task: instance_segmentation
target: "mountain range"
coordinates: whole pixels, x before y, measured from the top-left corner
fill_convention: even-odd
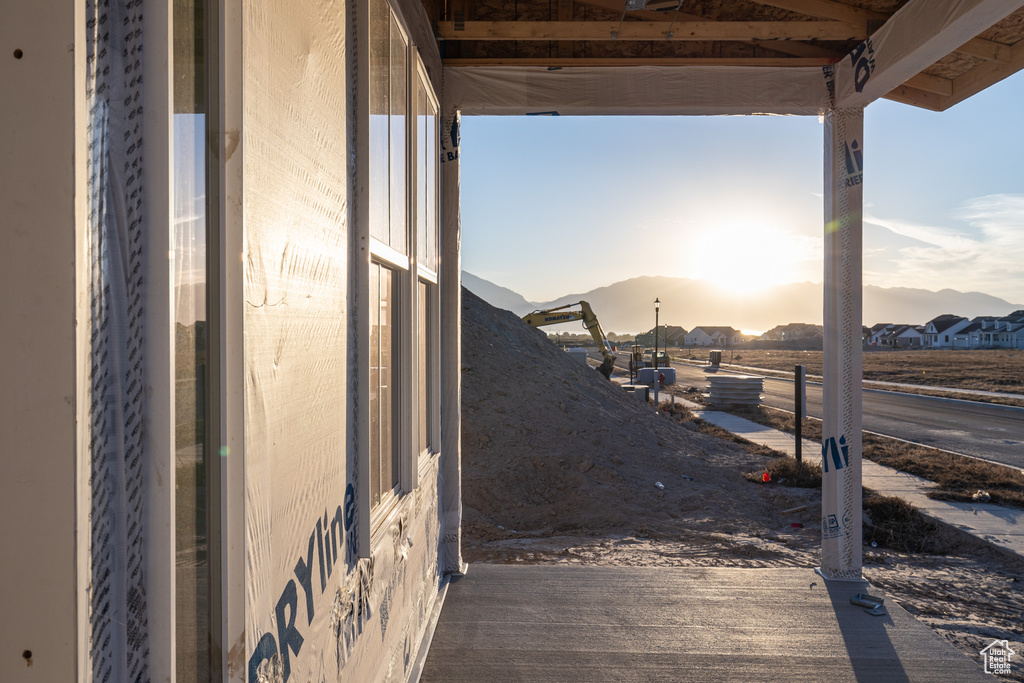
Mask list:
[[[651,330],[655,323],[654,298],[661,300],[659,319],[660,324],[681,326],[689,330],[696,326],[729,326],[743,330],[766,330],[780,324],[795,322],[822,324],[822,283],[804,282],[773,286],[752,294],[736,295],[722,290],[709,281],[659,276],[637,277],[585,292],[569,294],[548,302],[530,302],[516,292],[464,271],[463,285],[492,305],[522,315],[538,309],[547,309],[583,300],[590,302],[606,333],[635,333]],[[923,324],[940,314],[951,313],[971,318],[982,315],[1001,316],[1024,308],[1024,304],[1012,304],[1000,298],[979,292],[961,292],[950,289],[935,291],[905,287],[886,288],[870,285],[864,287],[863,322],[869,326],[876,323]]]

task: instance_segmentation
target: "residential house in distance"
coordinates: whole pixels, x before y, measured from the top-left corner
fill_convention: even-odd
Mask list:
[[[657,341],[659,346],[672,347],[678,347],[685,344],[687,332],[683,327],[671,325],[659,325],[658,330],[658,337]],[[651,347],[655,346],[654,328],[644,333],[636,335],[636,343],[646,347]]]
[[[974,318],[969,326],[954,335],[954,341],[955,347],[972,349],[987,348],[1002,348],[1019,349],[1024,348],[1024,309],[1002,317],[985,316]]]
[[[881,346],[882,338],[896,326],[891,323],[877,323],[867,330],[865,337],[865,343],[870,346]]]
[[[743,341],[742,333],[729,326],[700,326],[693,329],[690,333],[685,336],[685,343],[689,346],[733,346]]]
[[[956,333],[971,324],[970,320],[964,317],[951,314],[943,314],[926,323],[924,335],[924,348],[938,349],[943,348],[953,348],[953,338]]]
[[[922,343],[924,327],[906,324],[896,324],[888,326],[887,330],[881,332],[874,336],[877,341],[877,346],[893,348],[909,348],[920,347]]]
[[[924,334],[925,327],[916,325],[903,325],[893,332],[892,341],[892,345],[896,348],[921,348],[923,344]]]
[[[759,340],[764,341],[780,341],[822,338],[823,333],[823,329],[821,325],[802,323],[791,323],[783,325],[779,325],[771,329],[760,335]]]
[[[680,326],[671,326],[667,325],[663,327],[661,340],[668,346],[673,346],[678,347],[685,345],[685,338],[687,334],[687,330]]]

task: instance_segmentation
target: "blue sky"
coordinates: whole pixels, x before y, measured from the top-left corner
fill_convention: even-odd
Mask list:
[[[544,301],[644,274],[712,279],[725,261],[751,275],[749,281],[732,281],[733,288],[822,279],[822,125],[815,117],[463,117],[461,152],[462,174],[463,268],[536,301]],[[935,113],[883,100],[871,104],[865,112],[865,175],[864,284],[987,292],[1017,304],[1024,299],[1024,75],[1020,72],[945,112]]]

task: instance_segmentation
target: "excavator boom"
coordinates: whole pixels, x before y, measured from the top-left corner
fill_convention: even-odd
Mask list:
[[[597,318],[588,302],[583,301],[549,309],[535,311],[523,317],[524,322],[533,327],[537,327],[581,320],[585,328],[589,331],[604,359],[599,369],[605,377],[610,378],[614,364],[615,356]],[[580,311],[566,310],[579,305]]]

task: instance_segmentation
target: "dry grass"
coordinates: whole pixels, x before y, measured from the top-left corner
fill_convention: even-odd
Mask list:
[[[746,473],[744,477],[748,480],[757,483],[765,483],[763,477],[766,472],[769,476],[769,482],[791,487],[821,489],[822,470],[819,464],[808,462],[797,463],[796,458],[783,457],[771,460],[766,463],[765,467],[758,471]]]
[[[992,503],[1024,509],[1024,473],[1016,469],[971,458],[967,458],[870,434],[863,434],[865,456],[879,464],[922,477],[936,483],[941,489],[928,495],[935,499],[970,502],[974,494],[980,490],[989,493]]]
[[[867,513],[868,522],[864,526],[863,537],[865,543],[874,543],[897,551],[916,553],[945,554],[949,545],[948,530],[923,515],[913,506],[897,496],[886,496],[871,492],[863,498],[863,508]]]
[[[869,380],[968,390],[978,390],[1018,394],[1024,393],[1024,350],[866,350],[863,355],[863,378]],[[737,349],[724,357],[723,361],[741,365],[791,373],[796,364],[805,365],[808,374],[820,376],[822,372],[822,351],[758,350]]]
[[[970,502],[978,490],[986,491],[991,497],[991,503],[1024,509],[1024,472],[1013,468],[955,455],[938,450],[866,433],[863,436],[863,456],[887,467],[919,476],[937,484],[940,490],[928,494],[934,499]],[[734,413],[752,421],[790,433],[795,433],[794,415],[786,412],[761,406],[755,408],[736,409]],[[821,441],[821,421],[811,419],[804,421],[803,436],[810,440]]]

